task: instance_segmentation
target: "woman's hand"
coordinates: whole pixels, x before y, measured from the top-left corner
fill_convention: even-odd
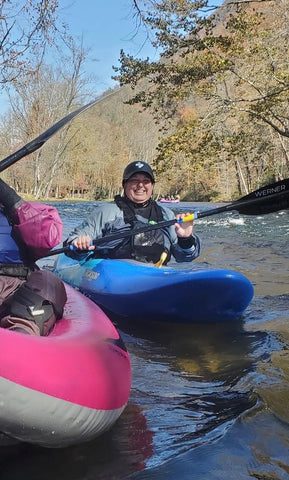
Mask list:
[[[175,224],[175,228],[177,236],[180,238],[187,238],[191,236],[193,231],[193,221],[189,221],[191,222],[177,223]],[[179,219],[183,219],[183,218],[191,213],[187,212],[185,213],[177,214],[176,217],[177,221]]]
[[[95,249],[95,247],[92,243],[91,239],[89,235],[81,235],[81,236],[74,240],[72,243],[75,248],[79,250],[88,250],[90,251]]]

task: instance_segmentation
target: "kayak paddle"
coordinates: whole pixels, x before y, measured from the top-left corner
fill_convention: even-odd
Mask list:
[[[93,240],[92,244],[96,246],[105,244],[112,241],[132,236],[152,230],[165,228],[178,223],[188,222],[209,216],[235,210],[242,214],[249,215],[260,215],[272,213],[277,211],[284,210],[289,208],[289,179],[285,179],[263,187],[230,204],[227,204],[216,208],[190,214],[179,220],[174,219],[157,222],[151,222],[135,229],[131,230],[121,231],[114,234],[110,234]],[[47,256],[57,255],[58,254],[78,250],[72,245],[68,245],[62,248],[51,250]]]
[[[17,151],[0,161],[0,173],[6,169],[15,163],[22,158],[42,147],[44,143],[56,133],[67,123],[80,114],[94,105],[104,100],[113,95],[119,91],[118,89],[104,96],[100,97],[93,101],[89,103],[70,113],[49,128],[44,132],[21,148]]]

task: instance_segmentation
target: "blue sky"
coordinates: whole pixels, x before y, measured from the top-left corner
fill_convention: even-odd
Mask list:
[[[99,95],[107,89],[117,84],[110,77],[115,74],[112,68],[113,65],[118,66],[118,61],[121,48],[128,54],[144,58],[149,56],[151,60],[157,60],[158,56],[148,40],[146,42],[146,33],[141,27],[137,30],[136,20],[132,6],[132,0],[59,0],[59,12],[60,20],[68,25],[70,33],[77,39],[83,39],[83,45],[90,49],[87,62],[85,66],[86,73],[95,75],[95,95]],[[0,114],[4,113],[9,106],[5,96],[0,94]],[[220,5],[223,0],[212,0],[213,5]]]
[[[92,73],[96,76],[98,93],[101,93],[108,88],[115,85],[111,78],[115,73],[112,68],[112,65],[119,66],[118,62],[120,50],[123,49],[127,53],[144,57],[149,56],[152,58],[157,54],[149,43],[145,41],[145,32],[140,30],[136,34],[136,21],[132,7],[132,0],[59,0],[60,13],[63,20],[69,27],[70,32],[75,36],[79,38],[83,37],[83,44],[90,49],[89,60],[86,65],[88,73]]]
[[[136,36],[136,23],[132,6],[132,0],[59,0],[59,16],[61,21],[68,25],[69,31],[76,39],[83,40],[83,45],[90,50],[88,56],[88,60],[85,66],[86,73],[95,75],[95,96],[99,95],[104,91],[117,84],[110,77],[116,73],[112,70],[112,65],[119,66],[118,62],[120,50],[124,49],[126,53],[143,57],[149,56],[153,59],[156,54],[149,42],[145,42],[145,32],[140,30]],[[9,106],[6,95],[0,92],[0,115],[4,113]]]
[[[132,7],[133,3],[132,0],[59,0],[59,4],[61,17],[64,21],[69,26],[70,32],[80,38],[82,37],[85,46],[91,49],[89,56],[90,60],[87,64],[88,72],[96,74],[97,80],[97,93],[101,93],[108,88],[117,85],[111,80],[111,76],[115,74],[111,65],[119,66],[118,62],[120,50],[123,49],[126,53],[143,58],[149,56],[151,60],[156,60],[158,57],[157,53],[146,38],[146,33],[143,28],[137,29],[136,24],[135,12]],[[211,0],[209,3],[213,4],[214,6],[222,4],[224,0]]]

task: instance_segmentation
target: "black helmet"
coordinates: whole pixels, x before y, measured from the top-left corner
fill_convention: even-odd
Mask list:
[[[127,165],[123,173],[123,178],[122,182],[124,186],[124,184],[130,177],[136,173],[143,173],[149,175],[152,181],[152,183],[155,183],[155,180],[153,172],[149,164],[145,162],[141,161],[135,161]]]

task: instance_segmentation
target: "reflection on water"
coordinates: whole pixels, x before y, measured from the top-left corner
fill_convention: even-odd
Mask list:
[[[49,450],[23,445],[1,447],[0,476],[6,480],[25,478],[33,480],[119,480],[130,478],[156,480],[233,480],[238,479],[289,480],[289,416],[288,412],[289,396],[288,344],[289,340],[288,315],[289,284],[288,280],[289,260],[288,240],[289,232],[288,213],[281,212],[262,217],[225,214],[206,218],[195,222],[195,231],[201,236],[203,248],[200,258],[194,262],[194,268],[230,268],[246,275],[254,284],[255,296],[240,323],[232,325],[183,325],[118,324],[131,356],[133,371],[133,382],[129,405],[111,431],[93,442],[61,450]],[[63,203],[58,206],[64,222],[64,237],[93,209],[94,203]],[[194,211],[211,207],[205,204],[178,204],[178,210]]]
[[[259,480],[289,480],[288,461],[289,439],[288,432],[288,427],[280,422],[268,411],[263,412],[257,410],[244,415],[235,422],[219,440],[191,450],[171,459],[157,468],[153,468],[129,477],[138,480],[173,480],[177,479],[186,480],[248,480],[252,479]]]
[[[230,424],[239,414],[252,407],[257,403],[257,395],[252,391],[250,379],[258,361],[267,357],[271,339],[263,332],[245,332],[240,325],[213,325],[205,327],[197,325],[167,325],[165,329],[161,324],[149,330],[147,325],[126,326],[122,323],[122,331],[130,332],[131,336],[126,336],[125,341],[132,356],[133,371],[135,372],[131,400],[136,403],[145,406],[145,412],[149,427],[154,433],[154,456],[147,461],[147,467],[155,466],[172,457],[192,448],[211,442],[224,434]]]
[[[147,427],[146,419],[140,407],[130,404],[112,430],[94,441],[82,445],[70,447],[63,449],[47,449],[30,445],[19,444],[18,446],[1,448],[0,467],[1,479],[14,480],[24,479],[35,480],[60,480],[64,479],[75,480],[90,480],[94,479],[101,480],[119,480],[135,472],[143,470],[147,459],[152,456],[152,433]]]

